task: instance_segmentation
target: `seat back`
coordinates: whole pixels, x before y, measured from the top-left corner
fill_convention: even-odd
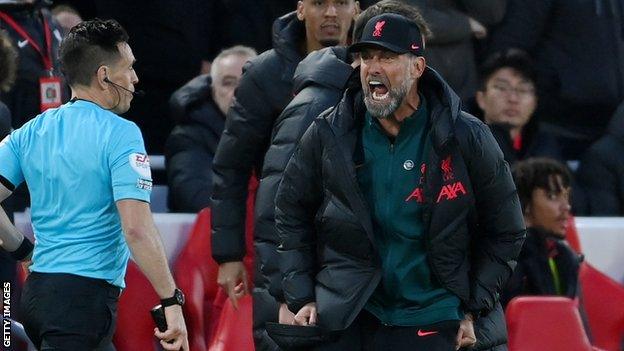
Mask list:
[[[254,351],[254,344],[252,334],[252,299],[250,295],[246,295],[238,301],[239,307],[236,311],[229,300],[224,301],[223,309],[221,313],[218,325],[214,336],[210,344],[209,351]]]
[[[211,208],[206,208],[199,212],[195,223],[191,231],[189,239],[176,261],[174,267],[174,275],[178,286],[186,292],[187,300],[184,307],[184,311],[189,335],[189,345],[192,350],[202,351],[207,349],[216,331],[220,319],[220,315],[225,302],[225,297],[217,284],[218,264],[212,259],[211,240]],[[258,184],[256,178],[252,177],[248,186],[249,195],[247,201],[246,234],[246,244],[247,254],[243,260],[250,275],[251,281],[253,272],[253,226],[255,194]]]
[[[506,312],[510,351],[533,351],[537,350],[560,351],[591,351],[592,347],[584,330],[580,316],[573,300],[563,297],[530,296],[532,297],[518,297],[511,300],[507,307]]]
[[[586,263],[582,263],[579,276],[582,292],[582,299],[583,307],[586,313],[594,345],[609,351],[620,351],[624,341],[624,287],[593,267]]]
[[[148,280],[133,261],[129,261],[126,276],[126,286],[119,300],[118,309],[117,327],[114,335],[113,342],[117,351],[156,350],[156,339],[153,332],[155,325],[149,312],[151,309],[161,301]]]
[[[180,289],[184,291],[186,296],[186,302],[183,308],[189,337],[189,345],[192,350],[203,351],[207,350],[208,340],[211,332],[209,326],[209,316],[216,314],[213,310],[212,301],[216,296],[218,288],[216,280],[218,265],[210,257],[211,247],[210,232],[211,224],[210,209],[206,208],[199,212],[187,243],[175,262],[174,269],[174,275],[176,283]]]

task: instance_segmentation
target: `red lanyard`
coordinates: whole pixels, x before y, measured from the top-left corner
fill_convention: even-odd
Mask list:
[[[28,33],[24,29],[24,28],[14,21],[14,19],[4,12],[0,11],[0,19],[4,20],[7,24],[11,27],[24,39],[38,52],[42,60],[46,70],[52,72],[53,68],[52,61],[52,53],[51,32],[47,21],[43,15],[42,17],[44,29],[45,42],[47,50],[46,55],[36,41],[32,39]]]

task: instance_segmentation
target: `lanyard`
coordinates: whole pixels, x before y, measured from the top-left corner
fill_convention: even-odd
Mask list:
[[[42,18],[44,29],[45,42],[47,50],[45,54],[36,41],[32,39],[28,33],[24,29],[24,28],[14,21],[14,19],[4,12],[0,11],[0,19],[2,19],[24,39],[37,51],[40,56],[47,71],[51,72],[53,71],[52,58],[52,53],[51,32],[47,21],[43,15]]]

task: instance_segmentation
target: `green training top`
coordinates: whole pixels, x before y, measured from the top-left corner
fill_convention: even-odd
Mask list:
[[[421,104],[417,111],[403,122],[395,140],[387,135],[377,120],[367,112],[359,140],[358,146],[363,149],[363,164],[357,168],[358,181],[372,214],[374,235],[382,263],[383,277],[378,287],[369,300],[365,308],[387,325],[407,326],[424,326],[446,320],[458,320],[462,318],[459,298],[441,286],[432,275],[427,262],[426,241],[426,231],[422,219],[423,209],[421,183],[424,151],[431,149],[428,133],[428,113],[426,101],[421,94]]]

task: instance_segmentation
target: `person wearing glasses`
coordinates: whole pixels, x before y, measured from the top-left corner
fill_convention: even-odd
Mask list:
[[[518,50],[511,49],[491,55],[482,65],[480,75],[481,83],[476,95],[476,101],[483,114],[483,121],[490,126],[494,136],[503,152],[505,160],[511,164],[527,158],[539,156],[562,160],[560,148],[555,138],[539,129],[538,120],[533,118],[538,102],[535,85],[536,81],[536,73],[532,62],[528,55]]]

